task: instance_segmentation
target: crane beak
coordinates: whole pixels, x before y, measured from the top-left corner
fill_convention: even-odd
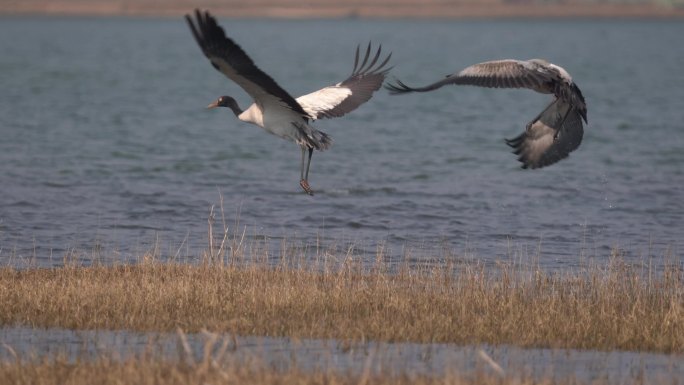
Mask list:
[[[207,106],[208,109],[214,108],[218,107],[218,101],[216,101],[212,103]]]

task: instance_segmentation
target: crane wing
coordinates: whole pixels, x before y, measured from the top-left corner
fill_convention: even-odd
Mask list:
[[[577,109],[584,121],[587,122],[586,103],[580,90],[564,69],[540,59],[533,59],[525,61],[519,60],[506,59],[484,62],[470,66],[457,73],[449,75],[441,80],[423,87],[410,87],[396,78],[395,84],[387,84],[386,88],[393,94],[400,94],[412,92],[426,92],[438,89],[445,85],[469,85],[493,88],[526,88],[545,93],[552,93],[557,97],[566,101]]]
[[[585,100],[581,91],[574,82],[568,83],[560,82],[555,85],[554,94],[559,98],[565,100],[577,109],[577,110],[583,119],[585,123],[588,123],[587,118],[587,108]]]
[[[410,92],[426,92],[438,89],[445,85],[469,85],[493,88],[527,88],[535,90],[541,89],[546,83],[559,81],[556,75],[531,61],[525,61],[506,59],[480,63],[470,66],[455,74],[447,75],[444,79],[423,87],[410,87],[397,79],[395,84],[389,84],[385,87],[393,94],[398,94]]]
[[[520,156],[518,160],[523,163],[523,168],[540,168],[553,164],[566,157],[580,145],[583,135],[583,125],[582,120],[587,121],[587,113],[586,104],[581,92],[564,69],[540,59],[533,59],[525,61],[507,59],[484,62],[470,66],[441,80],[423,87],[410,87],[398,80],[393,84],[385,85],[392,95],[413,92],[428,92],[449,84],[460,85],[470,85],[494,88],[528,88],[538,92],[555,94],[556,99],[528,125],[526,131],[517,137],[506,141],[508,145],[514,148],[514,153]]]
[[[195,39],[205,55],[210,61],[212,66],[243,88],[259,105],[278,105],[300,114],[304,118],[308,118],[307,114],[297,102],[268,75],[258,68],[247,54],[232,40],[226,36],[222,27],[218,25],[214,17],[210,15],[208,11],[195,10],[195,23],[190,15],[184,15]]]
[[[514,148],[514,153],[519,156],[518,160],[523,163],[522,168],[540,168],[550,165],[568,157],[569,153],[578,148],[582,140],[583,132],[582,115],[576,108],[561,99],[556,99],[541,115],[538,119],[530,124],[524,133],[515,138],[505,141],[508,145]]]
[[[374,92],[380,88],[391,67],[385,68],[391,57],[391,53],[378,65],[376,65],[381,55],[381,45],[371,60],[371,47],[369,43],[362,61],[359,66],[360,50],[357,45],[354,68],[351,75],[343,81],[297,98],[296,100],[312,119],[340,117],[357,108],[371,98]]]

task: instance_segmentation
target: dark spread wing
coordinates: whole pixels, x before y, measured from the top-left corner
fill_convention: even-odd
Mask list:
[[[190,15],[184,16],[195,39],[205,55],[214,67],[239,85],[259,104],[277,104],[294,111],[306,117],[306,113],[297,102],[268,75],[258,68],[240,46],[226,36],[223,28],[218,25],[214,17],[207,12],[195,11],[196,25]]]
[[[579,88],[575,85],[567,72],[560,67],[539,59],[532,59],[527,61],[511,60],[499,60],[480,63],[468,67],[456,74],[452,74],[439,81],[424,87],[410,87],[398,80],[393,84],[389,84],[385,87],[393,94],[431,91],[450,84],[459,85],[470,85],[494,88],[528,88],[538,92],[555,94],[556,98],[528,127],[525,132],[513,139],[507,141],[523,164],[522,168],[540,168],[553,164],[566,157],[580,145],[583,135],[582,118],[586,123],[586,104]]]
[[[588,123],[587,118],[587,108],[586,103],[581,91],[574,82],[569,83],[562,82],[558,82],[555,86],[554,93],[557,97],[567,101],[570,104],[576,108],[578,112],[586,123]]]
[[[494,88],[527,88],[535,90],[544,89],[549,82],[556,80],[551,72],[544,70],[533,62],[508,59],[484,62],[470,66],[455,74],[450,75],[439,81],[424,87],[410,87],[398,80],[393,84],[389,84],[385,87],[393,94],[412,92],[425,92],[434,90],[446,85],[469,85]]]
[[[569,153],[578,148],[582,140],[583,134],[582,116],[577,109],[561,99],[556,99],[551,106],[518,137],[506,141],[508,145],[514,148],[514,153],[519,156],[518,160],[523,163],[522,168],[540,168],[550,165],[568,157]]]
[[[371,60],[371,47],[370,42],[360,65],[359,64],[360,54],[358,45],[357,47],[354,68],[350,76],[341,82],[295,99],[309,115],[312,119],[339,117],[357,108],[371,98],[374,92],[380,88],[387,74],[391,68],[385,68],[391,57],[391,53],[378,65],[376,65],[381,56],[381,45]]]

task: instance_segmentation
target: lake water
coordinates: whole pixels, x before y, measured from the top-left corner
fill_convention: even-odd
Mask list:
[[[422,21],[346,20],[324,21],[220,20],[224,26],[260,66],[295,97],[344,79],[352,69],[355,45],[373,41],[392,53],[393,74],[411,85],[425,84],[476,62],[500,58],[545,58],[569,70],[587,98],[589,123],[582,146],[567,159],[542,170],[522,170],[502,139],[516,136],[550,99],[528,90],[494,90],[471,87],[447,87],[432,93],[396,97],[380,91],[371,101],[344,118],[316,122],[317,127],[335,137],[332,149],[314,155],[309,181],[317,194],[310,198],[298,187],[300,152],[296,146],[236,120],[229,110],[207,110],[203,107],[220,95],[234,95],[244,108],[249,102],[247,94],[208,65],[182,19],[3,18],[0,24],[0,264],[30,259],[41,265],[59,264],[69,250],[104,250],[115,258],[136,256],[158,245],[163,256],[197,257],[207,246],[207,221],[211,205],[218,206],[222,195],[225,214],[230,225],[237,219],[248,235],[328,245],[354,243],[358,252],[372,254],[381,243],[394,255],[430,253],[444,249],[488,261],[519,255],[540,255],[541,267],[558,268],[577,265],[580,255],[604,259],[615,246],[635,261],[680,255],[684,242],[684,64],[684,23],[656,21]]]

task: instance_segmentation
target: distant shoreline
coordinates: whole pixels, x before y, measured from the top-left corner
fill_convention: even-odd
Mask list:
[[[349,4],[334,4],[323,2],[302,5],[298,2],[285,0],[268,2],[256,1],[247,4],[229,0],[220,4],[208,2],[206,7],[219,17],[240,18],[324,19],[360,18],[413,19],[505,19],[528,18],[632,18],[677,19],[684,18],[684,6],[663,6],[652,4],[574,4],[570,3],[544,4],[501,3],[497,0],[485,0],[479,3],[449,3],[432,1],[405,1],[349,2]],[[11,0],[0,4],[0,15],[90,16],[137,16],[178,17],[191,11],[198,4],[182,0],[160,4],[154,1],[139,1],[125,0],[114,2],[71,0],[37,1],[28,0]]]

